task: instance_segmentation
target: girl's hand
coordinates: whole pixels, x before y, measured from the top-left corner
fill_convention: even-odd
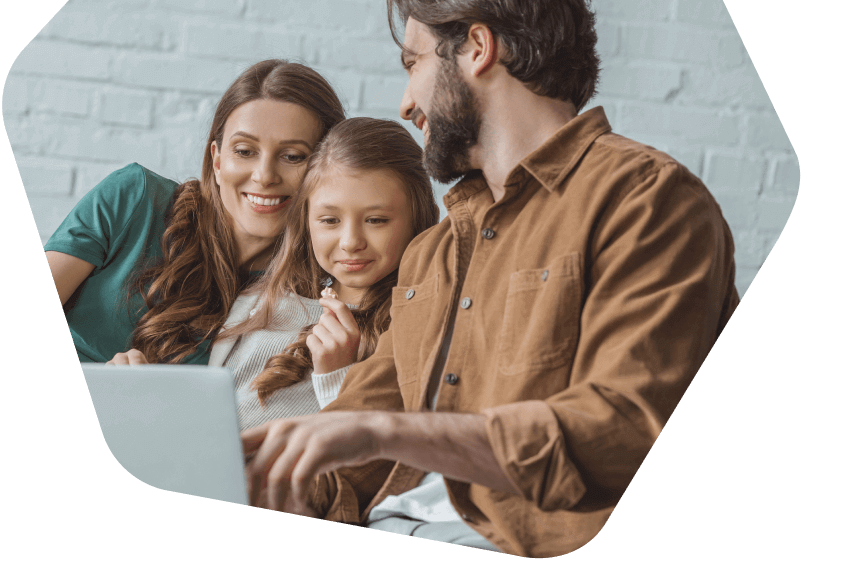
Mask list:
[[[106,362],[106,365],[138,365],[149,364],[143,353],[135,349],[132,349],[123,353],[117,353],[110,361]]]
[[[306,343],[312,355],[314,373],[321,374],[331,373],[355,362],[357,358],[361,335],[357,324],[352,313],[346,304],[336,299],[323,298],[318,301],[324,307],[324,313],[307,338]]]

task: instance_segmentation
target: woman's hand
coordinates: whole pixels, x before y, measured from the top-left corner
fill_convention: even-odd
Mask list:
[[[310,350],[313,362],[314,373],[321,374],[330,373],[354,363],[357,359],[361,335],[357,324],[352,313],[345,303],[336,299],[328,298],[323,298],[318,301],[323,306],[324,311],[318,323],[314,326],[312,334],[307,337],[306,344]]]
[[[122,353],[118,353],[109,361],[105,363],[108,365],[143,365],[148,363],[143,353],[136,349],[132,349]]]

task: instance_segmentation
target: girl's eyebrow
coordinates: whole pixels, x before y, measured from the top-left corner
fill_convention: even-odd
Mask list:
[[[383,210],[390,210],[393,208],[390,206],[378,204],[362,208],[362,210],[366,211]],[[332,210],[340,210],[339,206],[328,204],[319,204],[315,206],[315,209]]]
[[[306,141],[299,139],[287,139],[279,141],[279,144],[285,144],[283,145],[294,144],[301,144],[305,146],[310,149],[313,149]],[[255,136],[243,131],[238,131],[231,134],[231,139],[238,136],[246,138],[257,142],[261,139]]]

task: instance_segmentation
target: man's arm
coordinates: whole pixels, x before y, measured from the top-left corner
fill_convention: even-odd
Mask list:
[[[703,362],[738,300],[734,287],[733,240],[718,207],[702,184],[681,166],[670,162],[655,172],[642,175],[602,217],[590,248],[586,296],[580,319],[579,337],[568,387],[546,399],[523,401],[485,410],[489,437],[498,461],[527,499],[543,510],[571,509],[582,499],[608,501],[623,493]]]
[[[335,412],[267,423],[242,434],[246,453],[257,452],[249,466],[249,481],[252,503],[257,503],[262,490],[266,490],[267,507],[305,514],[312,509],[309,498],[315,476],[342,468],[358,466],[377,460],[397,461],[424,471],[436,471],[452,479],[478,484],[509,493],[521,494],[501,468],[488,439],[485,416],[476,414],[429,413],[372,412]]]

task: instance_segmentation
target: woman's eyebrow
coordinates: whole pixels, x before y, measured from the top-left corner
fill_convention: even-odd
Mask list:
[[[238,131],[231,134],[231,139],[235,137],[241,137],[249,139],[257,142],[261,139],[255,136],[243,131]],[[281,141],[277,144],[301,144],[312,150],[310,144],[303,140],[299,139],[286,139]]]

